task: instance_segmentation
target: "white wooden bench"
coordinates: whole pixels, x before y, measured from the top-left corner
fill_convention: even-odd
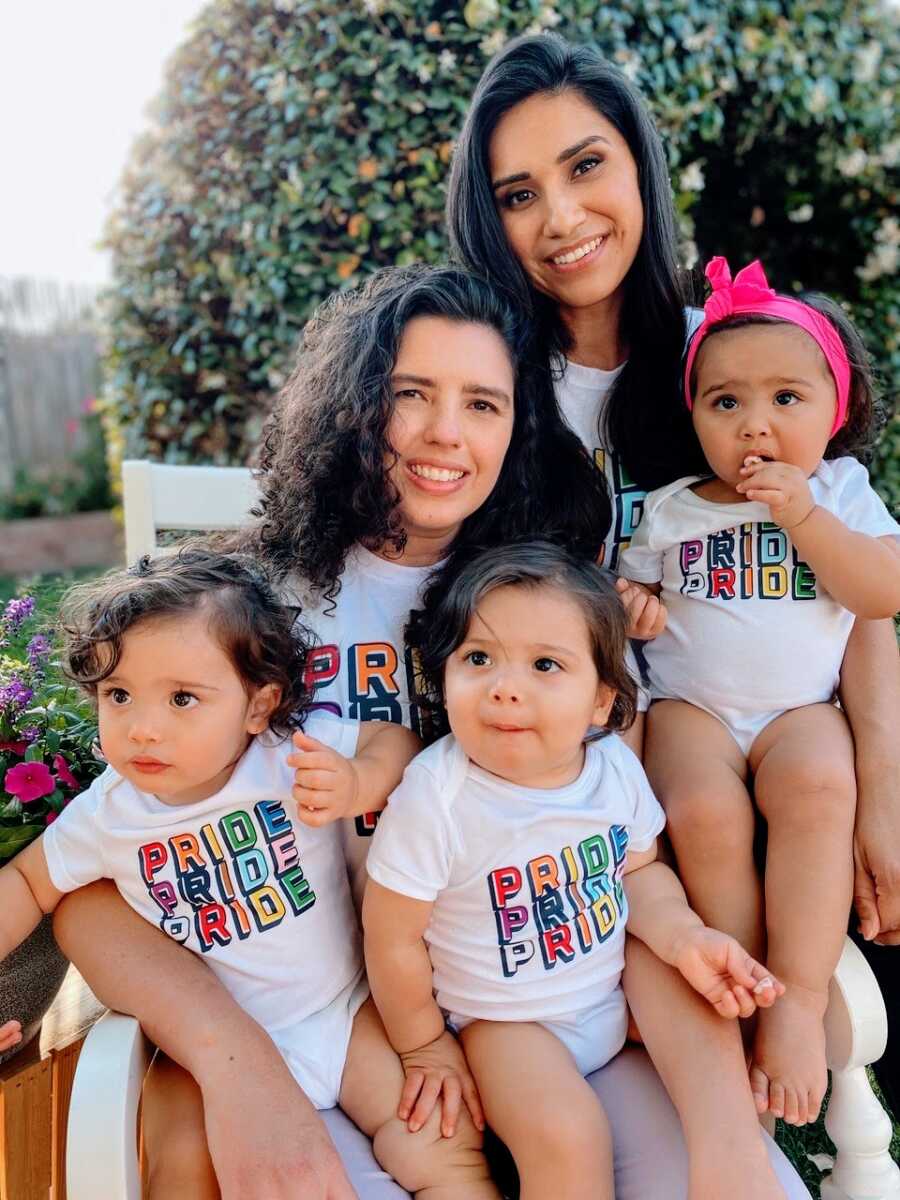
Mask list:
[[[900,1170],[890,1157],[891,1123],[871,1088],[865,1068],[883,1055],[887,1036],[887,1019],[883,1000],[873,975],[858,948],[848,939],[831,983],[826,1022],[827,1055],[832,1087],[825,1124],[837,1151],[831,1172],[822,1184],[822,1200],[900,1200]],[[135,1019],[111,1012],[99,1020],[85,1040],[75,1077],[68,1123],[67,1178],[68,1200],[141,1200],[137,1119],[142,1084],[153,1051]],[[200,530],[233,528],[244,524],[259,492],[249,470],[237,468],[185,467],[125,461],[123,469],[127,561],[156,551],[158,530]]]

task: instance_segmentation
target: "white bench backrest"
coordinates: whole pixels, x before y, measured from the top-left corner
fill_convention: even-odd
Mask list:
[[[259,497],[259,489],[248,468],[167,465],[138,460],[125,460],[122,464],[123,499],[125,527],[126,559],[129,565],[145,554],[153,554],[158,550],[157,535],[159,530],[188,531],[206,531],[236,528],[251,522],[250,509]]]

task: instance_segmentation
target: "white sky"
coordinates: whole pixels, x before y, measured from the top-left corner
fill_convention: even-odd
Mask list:
[[[79,283],[99,283],[108,279],[108,262],[96,247],[113,192],[134,137],[146,126],[145,108],[161,87],[163,63],[183,38],[188,24],[208,0],[0,0],[0,276],[29,275]]]

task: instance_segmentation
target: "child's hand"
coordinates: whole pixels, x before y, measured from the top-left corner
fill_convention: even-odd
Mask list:
[[[298,806],[298,818],[306,825],[317,827],[347,816],[355,804],[359,788],[359,778],[353,761],[298,730],[293,733],[292,740],[296,750],[287,757],[288,764],[296,769],[292,795]]]
[[[727,1018],[748,1017],[758,1008],[770,1007],[785,990],[784,985],[749,955],[735,939],[724,933],[701,925],[685,937],[674,958],[674,964],[686,980],[709,1001],[720,1015]]]
[[[749,455],[745,460],[740,472],[743,478],[735,489],[749,500],[759,501],[768,505],[771,511],[773,522],[788,530],[804,521],[816,507],[806,475],[797,467],[785,463],[765,461],[754,455]]]
[[[475,1083],[460,1045],[450,1031],[444,1031],[438,1038],[422,1047],[400,1055],[406,1078],[397,1111],[398,1118],[407,1121],[409,1130],[415,1132],[422,1128],[440,1098],[442,1103],[441,1132],[443,1137],[451,1137],[455,1132],[461,1103],[464,1099],[477,1129],[483,1130],[485,1125],[483,1112]]]
[[[19,1043],[22,1039],[21,1024],[14,1019],[0,1025],[0,1053],[7,1051]]]
[[[665,628],[667,616],[667,609],[653,592],[643,584],[621,578],[615,581],[615,586],[629,619],[628,637],[643,640],[650,640],[658,636]]]

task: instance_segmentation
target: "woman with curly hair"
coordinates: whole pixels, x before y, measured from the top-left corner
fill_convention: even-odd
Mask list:
[[[381,272],[357,291],[335,297],[321,308],[306,330],[297,363],[267,430],[262,454],[260,519],[241,540],[265,560],[322,644],[305,666],[315,705],[353,720],[390,719],[428,733],[410,701],[410,663],[404,647],[403,628],[434,566],[450,553],[531,533],[565,543],[580,554],[596,557],[609,522],[609,502],[604,482],[558,414],[545,369],[533,365],[529,324],[491,285],[458,269],[413,267]],[[345,1200],[357,1193],[369,1200],[388,1200],[407,1194],[379,1171],[368,1143],[336,1108],[320,1122],[306,1097],[294,1086],[272,1045],[199,962],[132,916],[110,887],[100,884],[73,895],[59,908],[58,937],[101,997],[114,1007],[134,1014],[166,1054],[155,1066],[144,1096],[144,1132],[153,1195],[279,1200]],[[481,1180],[478,1098],[451,1084],[443,1089],[443,1110],[420,1129],[406,1112],[412,1134],[400,1175],[411,1192],[421,1191],[435,1156]],[[356,879],[360,877],[374,818],[345,819],[345,840]],[[403,1081],[400,1060],[394,1060],[399,1096]]]

